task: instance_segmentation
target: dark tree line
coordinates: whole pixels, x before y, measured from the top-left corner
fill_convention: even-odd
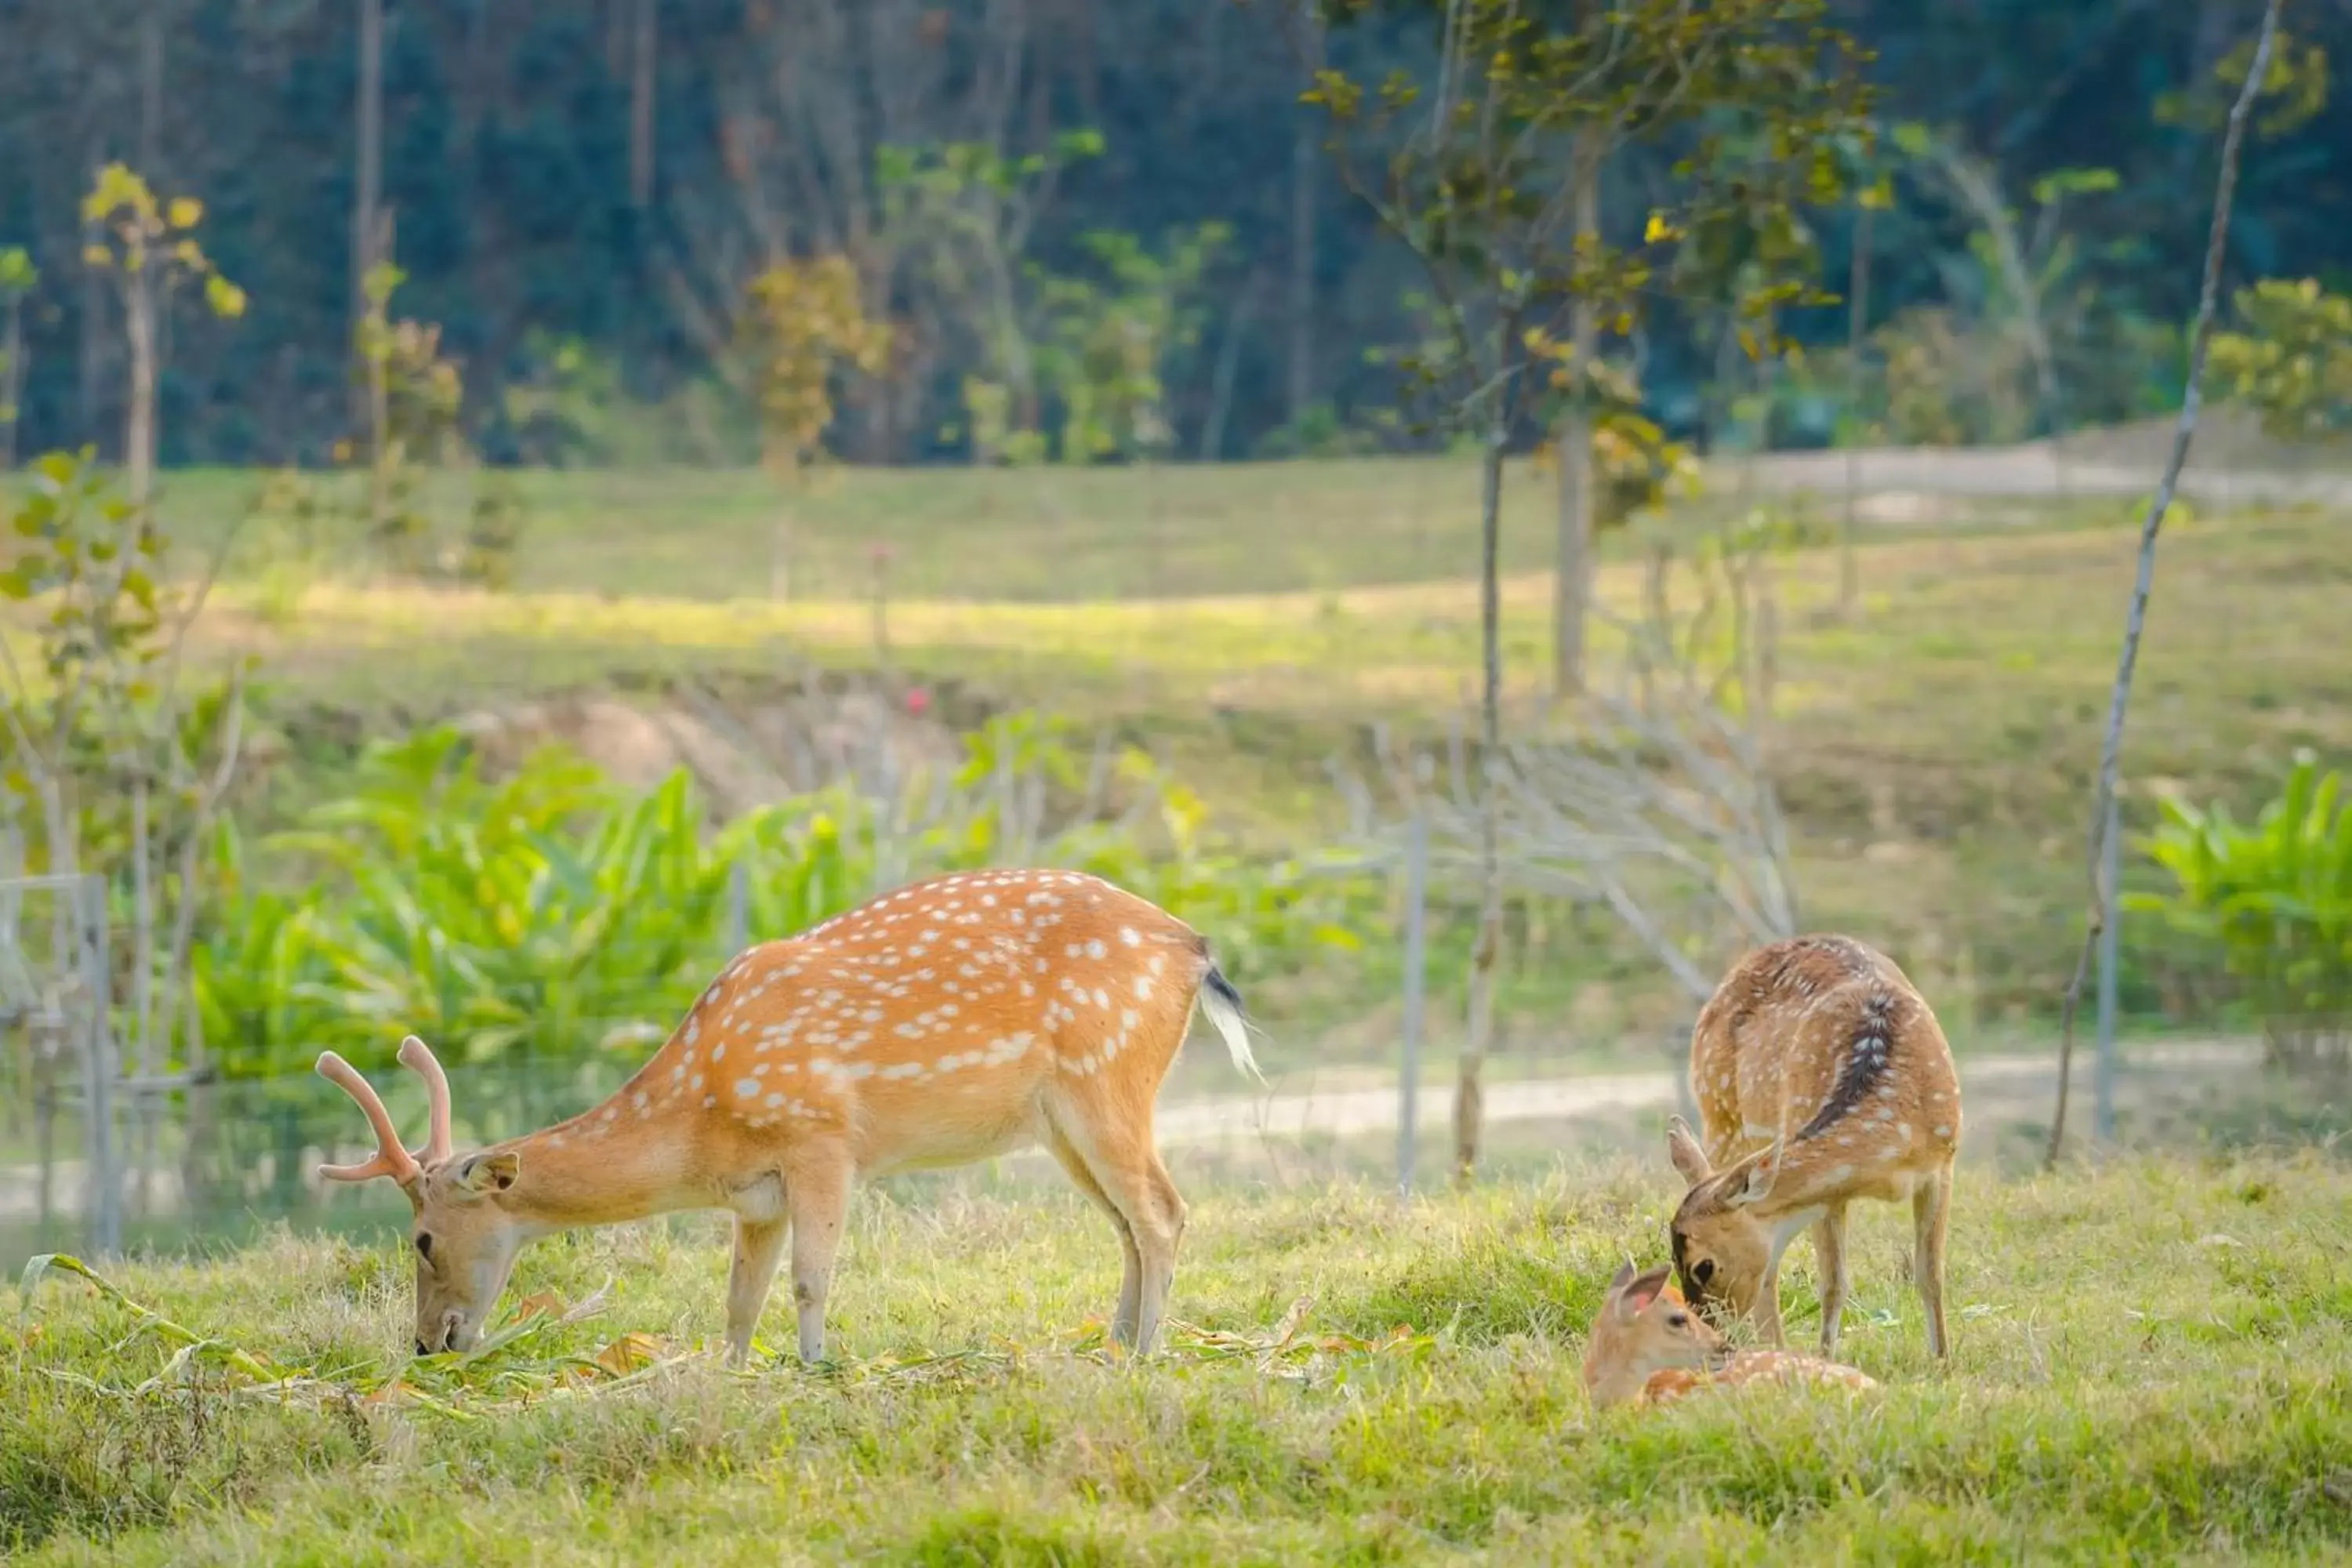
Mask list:
[[[1265,8],[1192,0],[0,0],[0,246],[26,246],[43,279],[26,312],[21,449],[122,439],[123,331],[105,289],[83,271],[79,199],[111,159],[207,205],[206,249],[252,301],[233,331],[184,311],[165,342],[162,453],[166,463],[317,461],[352,427],[351,315],[371,233],[406,272],[397,313],[436,322],[467,374],[467,421],[493,457],[531,453],[503,390],[546,377],[555,340],[576,339],[633,398],[656,402],[723,370],[726,317],[751,270],[779,250],[848,252],[900,328],[889,378],[847,401],[841,440],[857,457],[907,461],[963,451],[961,385],[988,355],[982,267],[915,229],[877,166],[883,147],[976,146],[1016,163],[1074,131],[1098,132],[1101,150],[1029,183],[1003,261],[1084,275],[1090,231],[1128,234],[1152,254],[1207,223],[1230,228],[1197,280],[1199,326],[1163,357],[1174,455],[1298,449],[1391,402],[1394,387],[1365,351],[1412,338],[1408,269],[1342,193],[1297,98],[1303,73]],[[2100,374],[2070,375],[2069,420],[2135,412],[2130,354],[2177,386],[2179,327],[2191,306],[2214,138],[2158,112],[2169,95],[2210,89],[2215,67],[2258,18],[2251,0],[1843,0],[1838,20],[1874,50],[1885,118],[1936,126],[2026,213],[2032,182],[2056,169],[2111,169],[2117,188],[2067,212],[2086,298],[2065,352]],[[2352,271],[2352,110],[2333,101],[2250,166],[2230,238],[2230,279]],[[1872,229],[1872,320],[1927,304],[1988,309],[1973,217],[1934,180],[1906,173]],[[1662,310],[1639,343],[1651,405],[1682,429],[1721,422],[1719,323]],[[2352,5],[2305,0],[2287,8],[2289,31],[2341,58],[2352,40]],[[1637,223],[1665,158],[1612,167],[1604,221]],[[1329,41],[1362,68],[1411,35],[1357,28]],[[1792,322],[1801,337],[1841,342],[1846,313],[1832,308]],[[1851,215],[1826,237],[1827,282],[1844,286]]]

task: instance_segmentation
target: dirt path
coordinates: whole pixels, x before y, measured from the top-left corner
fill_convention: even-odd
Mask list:
[[[1165,1103],[1155,1118],[1160,1142],[1170,1145],[1240,1138],[1297,1139],[1312,1135],[1351,1136],[1395,1131],[1400,1100],[1395,1087],[1279,1094],[1266,1097],[1214,1096]],[[1673,1107],[1680,1096],[1675,1078],[1665,1070],[1639,1073],[1506,1081],[1488,1085],[1484,1110],[1488,1123],[1558,1119]],[[1958,1065],[1965,1092],[1990,1091],[2006,1100],[2021,1095],[2055,1093],[2055,1053],[1962,1058]],[[2253,1067],[2262,1058],[2258,1040],[2216,1040],[2136,1047],[2126,1052],[2126,1072],[2140,1076],[2154,1068],[2219,1070]],[[1423,1131],[1450,1126],[1453,1101],[1447,1085],[1424,1082],[1417,1098],[1415,1121]],[[2094,1063],[2088,1048],[2079,1052],[2072,1077],[2086,1119]]]
[[[2109,449],[2062,452],[2044,441],[2012,447],[1972,448],[1876,448],[1773,453],[1759,458],[1744,470],[1759,489],[1784,493],[1808,489],[1828,497],[1843,495],[1849,482],[1849,462],[1857,492],[1873,497],[1924,496],[2042,498],[2145,496],[2152,491],[2161,473],[2162,455],[2127,461]],[[2215,503],[2311,501],[2336,505],[2352,503],[2352,474],[2298,468],[2292,463],[2263,468],[2200,463],[2194,445],[2179,489],[2189,497]],[[1721,489],[1735,489],[1743,476],[1743,464],[1732,458],[1716,467],[1713,477]]]

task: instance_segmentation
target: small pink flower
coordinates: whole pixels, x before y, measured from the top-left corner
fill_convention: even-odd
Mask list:
[[[905,706],[910,715],[919,717],[926,713],[930,704],[930,696],[926,689],[917,687],[909,689],[905,696]]]

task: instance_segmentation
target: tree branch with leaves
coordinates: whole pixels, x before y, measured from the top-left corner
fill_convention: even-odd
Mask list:
[[[890,341],[888,326],[867,319],[856,271],[845,256],[833,255],[775,262],[751,281],[738,325],[740,340],[754,370],[765,463],[790,494],[803,489],[810,470],[824,457],[824,438],[835,416],[835,380],[846,373],[876,374],[886,362]],[[790,598],[790,511],[780,508],[772,538],[770,593],[778,601]]]
[[[1309,29],[1330,58],[1341,55],[1349,25],[1379,15],[1428,28],[1431,65],[1418,73],[1400,68],[1370,85],[1328,63],[1303,99],[1328,117],[1330,149],[1346,186],[1419,264],[1432,330],[1423,343],[1393,358],[1420,427],[1473,436],[1481,449],[1481,904],[1455,1110],[1456,1177],[1474,1173],[1481,1134],[1480,1081],[1491,1041],[1502,907],[1499,760],[1503,752],[1498,559],[1505,455],[1563,365],[1579,397],[1602,333],[1629,333],[1648,300],[1666,291],[1738,292],[1742,337],[1755,353],[1770,350],[1772,310],[1823,297],[1806,286],[1816,250],[1801,209],[1840,200],[1847,183],[1841,142],[1869,136],[1859,47],[1826,23],[1822,0],[1622,0],[1622,4],[1533,7],[1515,0],[1339,0],[1310,19],[1301,0],[1284,12],[1303,60]],[[1671,195],[1624,243],[1613,243],[1591,213],[1591,180],[1602,148],[1647,138],[1675,145]]]

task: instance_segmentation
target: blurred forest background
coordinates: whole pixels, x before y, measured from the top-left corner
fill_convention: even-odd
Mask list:
[[[1081,0],[383,0],[376,47],[362,48],[368,5],[339,0],[5,0],[0,15],[0,243],[22,243],[50,284],[26,309],[20,447],[120,443],[123,350],[102,286],[80,276],[80,195],[110,160],[207,202],[206,249],[254,302],[234,332],[183,322],[164,360],[161,457],[166,464],[321,463],[353,425],[348,343],[365,268],[355,244],[379,226],[405,276],[398,312],[439,324],[443,352],[464,366],[464,425],[494,462],[749,461],[758,444],[727,321],[746,278],[778,251],[850,255],[871,311],[899,325],[887,372],[856,388],[836,438],[857,461],[904,462],[968,457],[976,442],[970,377],[1057,408],[1051,370],[1009,363],[1008,320],[1042,343],[1076,290],[1158,294],[1176,320],[1161,357],[1167,457],[1233,458],[1392,446],[1393,376],[1364,351],[1411,338],[1411,266],[1336,179],[1316,117],[1299,111],[1303,68],[1268,5]],[[2259,9],[2238,0],[1981,0],[1938,5],[1837,0],[1831,17],[1875,51],[1882,119],[1932,130],[1934,147],[1891,160],[1897,196],[1869,234],[1870,413],[1887,440],[1994,441],[2162,410],[2175,399],[2210,190],[2211,122],[2189,111]],[[2234,282],[2292,270],[2334,286],[2352,259],[2344,211],[2352,103],[2336,94],[2250,163],[2231,241]],[[1675,434],[1726,440],[1718,321],[1679,308],[1643,321],[1637,347],[1648,409]],[[1852,419],[1840,371],[1822,362],[1776,385],[1768,435],[1779,446],[1825,446]],[[1603,223],[1638,227],[1670,154],[1630,146],[1607,169]],[[1419,37],[1389,23],[1332,34],[1331,59],[1370,79]],[[2289,19],[2298,39],[2342,57],[2352,8],[2314,0]],[[1846,342],[1849,312],[1834,305],[1793,314],[1787,330],[1822,349]],[[1826,279],[1849,277],[1856,214],[1822,220]],[[1988,223],[1988,201],[2008,207],[2013,237]]]

